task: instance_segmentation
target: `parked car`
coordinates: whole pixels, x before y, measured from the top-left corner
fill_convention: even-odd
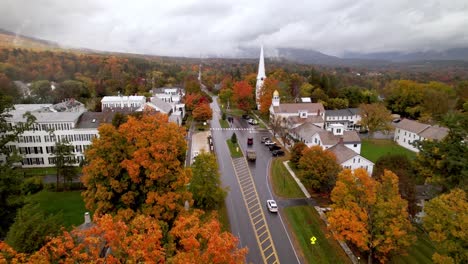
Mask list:
[[[272,156],[284,156],[285,154],[285,152],[284,151],[280,149],[281,150],[273,150],[272,152]]]
[[[272,140],[268,140],[263,143],[267,146],[276,145],[276,142],[270,141]]]
[[[248,115],[246,114],[243,114],[242,117],[243,119],[248,120],[252,118]]]
[[[247,140],[247,145],[253,145],[253,138],[251,137],[250,136]]]
[[[271,141],[269,137],[264,136],[264,137],[261,138],[261,143],[265,143],[267,141]]]
[[[269,211],[274,213],[278,212],[278,207],[275,201],[273,200],[267,200],[267,207]]]
[[[270,151],[281,150],[281,147],[276,145],[272,145],[268,146],[268,147]]]

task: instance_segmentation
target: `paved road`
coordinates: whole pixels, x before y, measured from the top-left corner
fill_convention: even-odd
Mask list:
[[[221,171],[223,185],[230,189],[226,200],[227,210],[231,225],[231,232],[240,238],[240,246],[249,248],[247,263],[301,263],[292,245],[290,237],[285,227],[284,216],[281,211],[277,214],[269,213],[265,205],[267,199],[274,198],[267,178],[271,161],[271,155],[267,148],[259,142],[262,136],[271,136],[267,130],[259,131],[255,130],[243,120],[235,119],[233,126],[236,130],[221,130],[219,124],[220,112],[215,96],[211,106],[214,111],[212,122],[214,145]],[[252,147],[257,151],[257,162],[248,164],[245,160],[236,160],[232,161],[226,143],[234,131],[236,132],[241,148],[244,152],[247,148],[246,142],[248,137],[254,136],[254,144]]]

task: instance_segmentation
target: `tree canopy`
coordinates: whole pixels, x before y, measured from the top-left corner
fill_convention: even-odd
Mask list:
[[[336,238],[341,240],[345,240],[350,242],[360,249],[368,253],[370,264],[375,256],[382,263],[387,261],[391,256],[402,252],[410,246],[415,239],[411,234],[412,226],[410,222],[407,207],[407,202],[399,196],[398,185],[398,179],[396,175],[390,171],[386,170],[382,176],[379,182],[370,177],[364,169],[358,169],[353,171],[346,169],[339,174],[335,187],[332,192],[331,197],[333,203],[332,210],[328,214],[328,220]]]
[[[99,129],[100,137],[94,141],[86,153],[88,163],[83,170],[83,182],[87,189],[82,194],[87,208],[99,215],[109,213],[119,213],[123,216],[130,216],[137,211],[156,217],[157,219],[170,220],[182,209],[186,200],[191,201],[190,193],[186,189],[185,185],[189,182],[191,175],[190,171],[183,166],[186,152],[185,133],[184,129],[173,123],[169,123],[166,115],[158,114],[145,114],[140,118],[130,116],[127,122],[116,128],[109,124],[102,125]]]
[[[332,152],[324,150],[319,146],[313,146],[309,148],[305,148],[302,152],[302,156],[299,160],[298,166],[300,170],[299,174],[304,183],[312,188],[317,190],[330,191],[335,184],[337,174],[338,174],[341,169],[340,165],[338,164],[335,156]]]

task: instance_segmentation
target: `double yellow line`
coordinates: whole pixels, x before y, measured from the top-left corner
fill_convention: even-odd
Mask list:
[[[264,215],[262,208],[262,203],[261,203],[249,168],[245,156],[240,158],[232,159],[235,174],[242,194],[243,200],[247,209],[250,221],[254,230],[255,235],[264,263],[279,263],[279,259]]]

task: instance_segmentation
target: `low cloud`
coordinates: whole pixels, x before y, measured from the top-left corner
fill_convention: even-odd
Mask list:
[[[241,52],[240,47],[258,48],[261,43],[270,48],[299,48],[312,49],[335,55],[341,55],[344,51],[363,52],[437,50],[468,46],[468,5],[466,0],[455,0],[443,2],[429,0],[359,1],[341,0],[319,1],[250,1],[246,0],[228,1],[153,1],[149,0],[135,1],[87,0],[77,1],[39,0],[35,1],[17,0],[6,0],[0,2],[0,27],[4,29],[22,34],[54,41],[69,46],[114,51],[176,56],[208,56],[212,55],[231,56]]]

